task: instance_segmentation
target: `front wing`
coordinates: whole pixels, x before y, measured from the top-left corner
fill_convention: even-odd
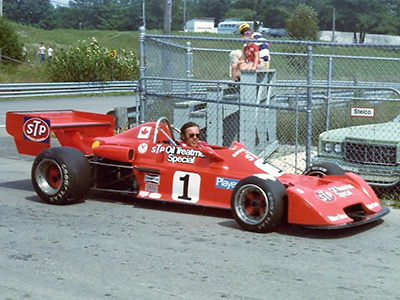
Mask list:
[[[333,230],[344,229],[349,228],[356,227],[370,223],[371,223],[380,219],[384,216],[388,214],[391,210],[387,207],[382,205],[382,209],[377,213],[372,215],[364,216],[360,216],[360,220],[354,221],[349,223],[333,225],[318,226],[308,225],[300,225],[303,227],[314,229]]]

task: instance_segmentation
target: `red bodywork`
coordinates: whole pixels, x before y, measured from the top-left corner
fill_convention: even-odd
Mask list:
[[[271,180],[279,180],[287,189],[287,223],[326,228],[340,228],[358,225],[381,217],[388,212],[387,208],[383,208],[371,187],[360,177],[352,173],[347,173],[343,176],[331,176],[317,177],[285,173],[274,166],[264,163],[262,159],[246,150],[242,144],[235,142],[230,147],[212,146],[197,150],[167,143],[168,138],[161,129],[154,139],[156,122],[145,123],[114,136],[114,118],[108,115],[69,110],[62,111],[8,112],[6,116],[6,128],[8,133],[13,136],[19,153],[37,156],[42,151],[50,147],[51,131],[55,134],[61,145],[77,148],[89,158],[97,157],[131,165],[139,186],[137,197],[148,199],[156,199],[224,208],[230,208],[230,199],[233,188],[239,180],[252,175]],[[351,218],[347,213],[354,207],[362,208],[365,213],[361,219]],[[170,132],[163,123],[164,132]]]

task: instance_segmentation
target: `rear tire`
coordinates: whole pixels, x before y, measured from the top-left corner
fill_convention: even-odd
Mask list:
[[[44,201],[51,204],[64,205],[78,202],[86,195],[91,186],[91,168],[88,161],[82,152],[74,148],[68,147],[55,147],[43,151],[34,160],[31,173],[32,182],[36,192]]]
[[[271,231],[282,221],[284,212],[285,210],[286,190],[285,186],[278,180],[267,180],[254,176],[250,176],[239,181],[232,193],[231,200],[231,207],[234,217],[238,224],[248,231],[264,233]]]

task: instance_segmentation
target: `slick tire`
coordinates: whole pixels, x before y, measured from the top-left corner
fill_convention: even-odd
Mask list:
[[[32,183],[37,194],[47,203],[59,205],[71,204],[81,201],[91,187],[91,168],[88,161],[82,152],[74,148],[68,147],[55,147],[43,151],[34,160],[31,173]]]
[[[321,164],[316,164],[310,167],[303,172],[303,175],[307,175],[311,176],[322,177],[326,175],[343,175],[346,173],[345,172],[342,168],[337,165],[333,163],[319,163]]]
[[[255,176],[250,176],[239,181],[232,192],[231,199],[231,208],[235,219],[241,227],[249,231],[263,233],[272,231],[281,222],[284,217],[286,197],[287,199],[286,189],[280,181],[276,180],[262,179]]]

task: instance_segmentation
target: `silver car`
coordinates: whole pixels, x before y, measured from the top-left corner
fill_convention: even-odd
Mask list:
[[[325,162],[330,162],[335,163],[345,170],[353,172],[359,175],[372,186],[394,186],[399,183],[400,179],[399,149],[400,141],[400,114],[393,121],[385,123],[366,125],[343,128],[327,131],[320,134],[318,145],[318,154],[312,160],[313,164]]]

